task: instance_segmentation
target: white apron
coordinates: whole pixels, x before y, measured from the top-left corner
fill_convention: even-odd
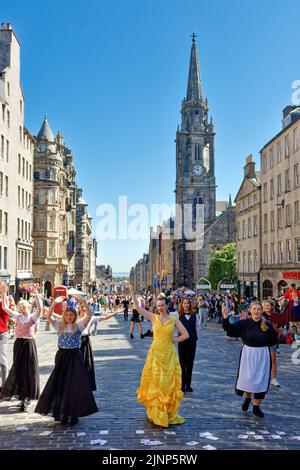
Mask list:
[[[238,390],[257,393],[267,392],[269,385],[271,365],[269,348],[267,346],[263,347],[251,347],[244,345],[242,349],[239,367],[238,377],[236,387]]]

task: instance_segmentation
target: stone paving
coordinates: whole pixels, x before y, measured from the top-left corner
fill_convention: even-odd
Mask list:
[[[274,450],[285,449],[300,450],[300,364],[292,364],[292,354],[298,357],[300,363],[300,345],[297,349],[281,344],[278,359],[278,379],[281,384],[280,388],[271,388],[262,407],[265,414],[265,419],[253,418],[251,406],[246,414],[241,411],[242,399],[234,394],[236,371],[241,344],[239,340],[227,338],[221,328],[212,321],[200,333],[193,375],[193,393],[186,393],[179,412],[187,420],[183,425],[170,427],[167,431],[177,434],[165,434],[166,429],[160,428],[148,422],[144,406],[136,402],[136,389],[139,385],[141,373],[152,338],[141,339],[136,328],[134,340],[129,338],[130,321],[125,322],[121,313],[109,320],[98,325],[97,337],[92,337],[98,390],[94,393],[99,409],[98,413],[81,419],[78,425],[74,427],[62,426],[48,427],[54,420],[50,417],[43,417],[33,412],[36,402],[32,403],[27,413],[19,413],[15,400],[0,402],[0,449],[45,449],[72,449],[93,450],[97,449],[144,450],[202,450],[203,446],[210,445],[219,450],[228,449],[263,449]],[[53,329],[49,332],[45,330],[45,322],[41,322],[37,339],[42,389],[52,369],[57,345],[57,335]],[[155,446],[143,446],[141,439],[159,440],[163,445]],[[219,438],[214,441],[198,434],[208,432]],[[13,340],[9,340],[9,360],[11,365]],[[107,441],[103,446],[91,444],[91,440]],[[15,429],[21,425],[29,429],[22,432]],[[143,324],[144,332],[150,325],[145,320]],[[239,435],[247,435],[248,439],[240,439]],[[192,441],[196,443],[191,447],[187,443]],[[47,435],[41,435],[44,431],[52,432]],[[100,431],[108,431],[108,434],[100,434]],[[145,432],[137,435],[136,430]],[[79,437],[77,433],[86,433]]]

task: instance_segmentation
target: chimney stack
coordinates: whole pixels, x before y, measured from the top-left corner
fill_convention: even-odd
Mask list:
[[[6,24],[2,22],[1,25],[1,29],[6,29],[5,25]]]
[[[253,162],[252,158],[252,154],[250,154],[246,159],[246,164],[244,167],[244,176],[250,178],[254,178],[256,177],[255,168],[255,162]]]
[[[12,30],[12,28],[11,23],[7,23],[7,28],[8,30]]]

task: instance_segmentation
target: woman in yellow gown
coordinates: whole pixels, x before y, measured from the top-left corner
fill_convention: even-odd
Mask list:
[[[153,341],[148,353],[147,359],[142,374],[140,387],[137,390],[137,400],[145,405],[149,420],[155,424],[160,426],[167,427],[172,424],[181,424],[185,421],[184,418],[178,415],[178,409],[184,394],[181,390],[181,378],[182,374],[179,360],[175,345],[176,344],[189,338],[189,334],[178,318],[169,315],[167,309],[164,295],[158,296],[157,303],[157,314],[153,314],[152,312],[142,309],[139,305],[132,286],[130,286],[134,308],[143,316],[152,321],[153,335]],[[175,325],[180,334],[177,338],[173,338]]]

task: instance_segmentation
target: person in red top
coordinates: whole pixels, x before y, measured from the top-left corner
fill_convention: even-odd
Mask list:
[[[0,304],[0,358],[1,380],[1,389],[4,384],[8,375],[8,371],[7,350],[7,344],[9,335],[8,330],[7,322],[10,318],[9,314],[4,311],[2,307],[2,298]]]
[[[296,285],[293,283],[292,285],[291,283],[291,288],[281,297],[279,298],[286,298],[289,300],[293,300],[294,302],[294,306],[298,306],[298,301],[300,298],[300,291],[296,289]]]

